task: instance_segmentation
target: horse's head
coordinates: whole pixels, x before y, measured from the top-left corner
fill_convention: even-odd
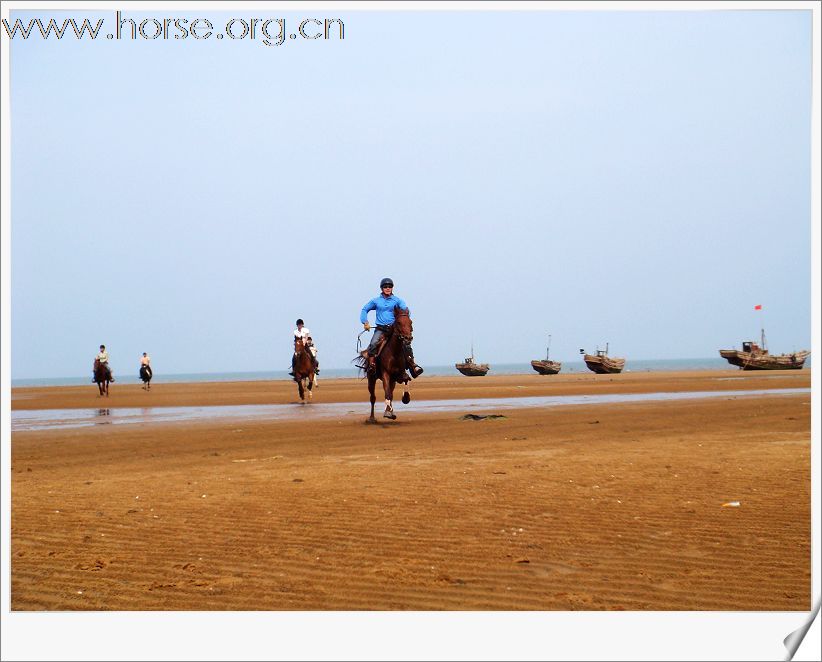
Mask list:
[[[302,338],[297,338],[295,341],[295,348],[294,352],[295,354],[299,354],[304,351],[305,347],[305,346],[304,342]]]
[[[409,342],[413,341],[413,325],[410,316],[410,311],[400,309],[399,306],[395,306],[394,310],[395,320],[394,329],[400,336],[402,338]]]

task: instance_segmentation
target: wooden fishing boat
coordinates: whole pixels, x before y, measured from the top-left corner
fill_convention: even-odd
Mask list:
[[[550,341],[551,337],[549,334],[549,340],[546,352],[546,358],[543,360],[533,360],[530,362],[533,369],[541,375],[545,375],[558,374],[561,369],[561,362],[551,361],[549,357],[550,349]]]
[[[753,341],[743,341],[741,350],[731,349],[723,349],[719,350],[720,355],[732,365],[738,366],[742,370],[773,370],[802,369],[805,361],[811,352],[806,349],[788,354],[771,355],[766,347],[764,329],[762,329],[760,345]]]
[[[625,358],[608,357],[608,345],[606,342],[606,350],[601,350],[597,349],[595,355],[590,355],[581,350],[579,351],[584,354],[584,360],[588,368],[592,371],[598,374],[616,374],[622,372],[625,364]]]
[[[489,364],[482,364],[474,362],[473,343],[472,343],[470,356],[465,358],[464,362],[454,364],[457,370],[464,375],[469,376],[482,376],[486,375],[490,368]]]

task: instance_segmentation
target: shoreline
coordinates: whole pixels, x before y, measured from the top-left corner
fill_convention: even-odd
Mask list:
[[[407,410],[413,412],[413,400],[481,399],[486,398],[699,391],[752,390],[811,387],[811,371],[741,371],[733,368],[721,370],[666,371],[599,375],[592,373],[574,373],[544,376],[536,374],[488,375],[482,377],[448,376],[423,376],[409,383],[412,401]],[[205,406],[224,406],[248,404],[290,404],[298,402],[296,383],[284,380],[262,381],[188,382],[153,383],[150,391],[145,391],[140,384],[112,384],[108,398],[99,396],[96,385],[15,387],[11,388],[11,410],[76,409],[105,406],[111,408]],[[312,401],[319,403],[368,402],[367,382],[363,379],[346,377],[323,379],[321,375]],[[384,399],[379,381],[376,392],[378,403]],[[395,401],[403,394],[401,384],[395,390]]]

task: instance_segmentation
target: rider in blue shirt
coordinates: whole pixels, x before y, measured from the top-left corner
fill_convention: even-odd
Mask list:
[[[402,299],[393,294],[394,282],[389,278],[383,278],[380,284],[381,294],[367,302],[362,308],[360,320],[367,332],[371,327],[367,319],[368,312],[376,309],[376,329],[372,337],[367,350],[368,364],[368,371],[373,372],[376,368],[376,351],[380,340],[391,328],[395,321],[394,312],[394,307],[399,306],[401,310],[407,310],[408,306]],[[406,342],[404,346],[410,374],[414,379],[423,373],[423,369],[415,363],[410,343]]]

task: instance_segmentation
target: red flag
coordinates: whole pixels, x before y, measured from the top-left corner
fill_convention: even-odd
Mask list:
[[[755,305],[755,310],[761,310],[762,308],[762,306],[760,305]]]

